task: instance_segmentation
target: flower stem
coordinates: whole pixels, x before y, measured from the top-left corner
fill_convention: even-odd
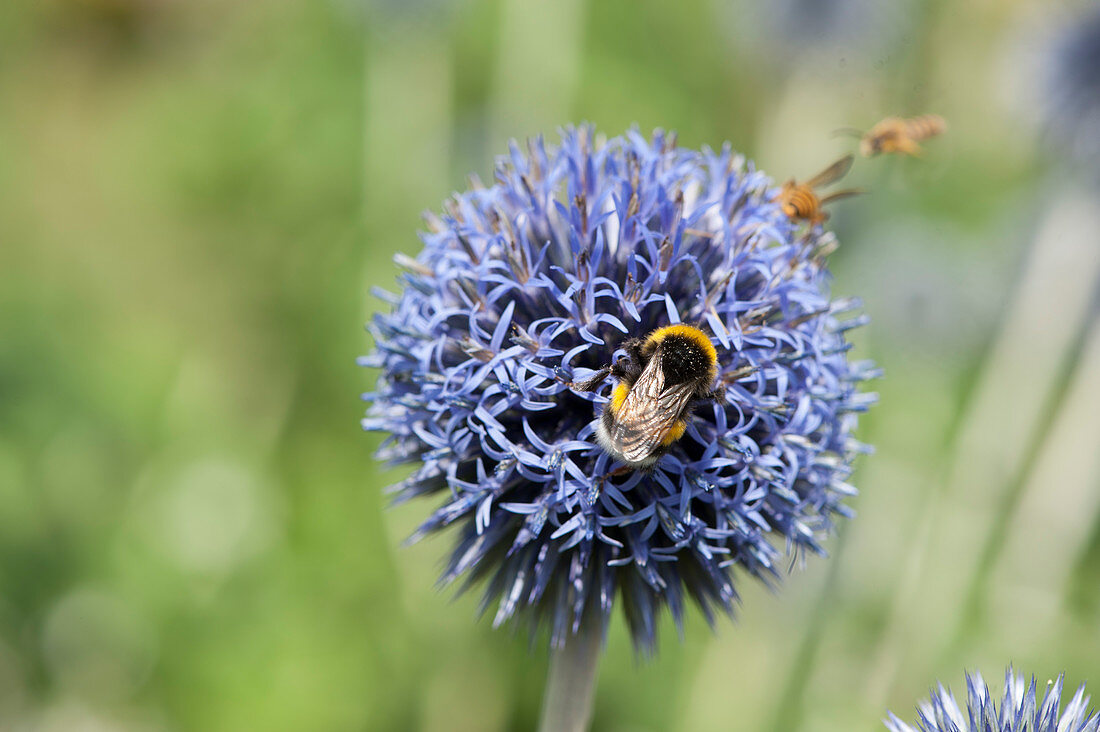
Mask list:
[[[598,663],[601,655],[602,641],[602,629],[586,623],[577,634],[568,636],[563,646],[552,650],[549,671],[544,699],[539,732],[586,732],[591,719]]]

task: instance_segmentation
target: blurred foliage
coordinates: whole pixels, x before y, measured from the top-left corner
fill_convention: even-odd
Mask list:
[[[933,678],[960,679],[963,665],[996,675],[1007,662],[1083,681],[1100,652],[1095,450],[1075,450],[1068,471],[1074,531],[1031,535],[1035,554],[1068,557],[1067,582],[958,608],[954,587],[990,587],[1015,543],[1013,509],[1044,483],[1027,468],[1042,465],[1072,400],[1098,396],[1086,367],[1094,324],[1075,300],[1058,298],[1094,264],[1086,253],[1061,262],[1031,293],[1028,275],[1041,259],[1045,213],[1074,195],[1057,162],[1038,150],[1020,103],[1013,49],[1075,11],[1062,3],[915,0],[861,34],[889,33],[896,43],[855,43],[849,33],[802,43],[774,35],[791,23],[739,27],[752,2],[636,0],[463,0],[427,2],[143,0],[15,0],[0,9],[0,729],[196,729],[519,730],[534,726],[545,672],[545,650],[477,621],[474,598],[451,600],[432,589],[442,546],[398,547],[427,507],[406,506],[384,513],[383,486],[401,477],[370,460],[375,440],[358,432],[359,394],[373,382],[353,361],[370,346],[360,327],[379,304],[368,290],[393,285],[392,253],[416,251],[418,219],[475,171],[486,180],[506,140],[589,119],[611,135],[632,124],[677,129],[683,146],[733,144],[778,179],[813,173],[853,144],[829,132],[896,113],[940,112],[953,126],[923,160],[860,160],[850,179],[873,193],[837,206],[836,290],[864,296],[875,323],[859,336],[859,351],[886,366],[881,405],[864,422],[863,437],[880,448],[858,476],[857,520],[776,597],[747,587],[743,617],[711,634],[697,616],[679,643],[669,624],[659,658],[640,663],[620,627],[613,628],[597,699],[597,730],[873,730],[885,708],[907,709]],[[1064,321],[1068,334],[1028,362],[1010,347]],[[1035,394],[1041,419],[1021,407],[1019,442],[998,437],[1015,426],[994,408]],[[1050,309],[1017,330],[1013,304],[1034,299]],[[986,487],[972,495],[960,467],[971,466]],[[1071,423],[1066,433],[1086,442],[1096,425]],[[1001,364],[1028,366],[1002,386]]]

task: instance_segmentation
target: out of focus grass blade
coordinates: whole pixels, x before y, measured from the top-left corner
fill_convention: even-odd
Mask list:
[[[993,345],[989,361],[977,383],[972,408],[964,418],[945,483],[930,501],[924,521],[928,538],[912,550],[919,555],[895,596],[891,619],[866,685],[866,698],[884,701],[903,662],[908,674],[929,674],[936,655],[943,652],[955,619],[960,616],[992,532],[1011,495],[1011,480],[1020,469],[1029,444],[1043,437],[1035,431],[1089,307],[1093,284],[1100,273],[1100,248],[1095,247],[1095,233],[1100,225],[1094,203],[1081,196],[1063,195],[1042,222],[1002,328]],[[908,638],[921,638],[921,643],[909,643]]]
[[[1011,633],[1025,643],[1034,639],[1027,636],[1028,628],[1045,637],[1060,612],[1072,570],[1085,548],[1100,512],[1100,494],[1096,490],[1100,473],[1100,319],[1094,318],[1060,413],[1044,440],[1037,462],[1027,478],[1018,504],[1008,524],[1003,549],[990,574],[987,605],[989,609],[1011,607],[1015,609],[1010,618],[993,611],[983,620],[1012,622]]]
[[[398,231],[407,233],[402,241],[372,241],[367,244],[374,256],[369,259],[367,271],[375,273],[376,281],[390,281],[377,267],[397,250],[414,252],[420,249],[413,232],[419,227],[419,213],[426,208],[436,208],[450,190],[452,75],[449,38],[430,28],[402,28],[398,25],[370,35],[367,42],[364,129],[364,159],[365,212],[369,237]]]
[[[489,149],[499,154],[506,150],[507,141],[542,133],[552,137],[556,127],[575,121],[571,119],[581,64],[581,44],[584,34],[584,0],[564,0],[548,3],[537,0],[503,0],[502,25],[491,109],[493,124]]]

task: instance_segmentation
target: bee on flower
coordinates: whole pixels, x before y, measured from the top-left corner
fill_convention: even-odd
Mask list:
[[[821,226],[806,233],[784,214],[771,180],[730,149],[690,151],[662,131],[604,139],[589,126],[565,129],[555,146],[536,138],[500,160],[492,183],[456,194],[438,215],[429,215],[421,253],[400,259],[398,293],[380,293],[390,306],[370,324],[376,347],[361,363],[380,371],[363,427],[386,435],[378,454],[384,461],[413,465],[412,474],[394,488],[398,502],[431,495],[442,501],[413,535],[416,539],[454,526],[454,544],[441,580],[480,583],[496,624],[523,621],[533,630],[547,627],[555,647],[586,628],[605,628],[614,607],[621,606],[638,648],[653,649],[659,615],[667,610],[679,624],[690,599],[708,616],[732,612],[737,596],[734,571],[772,585],[793,556],[819,552],[854,490],[848,482],[853,459],[868,448],[853,437],[858,419],[876,397],[860,391],[861,382],[878,374],[872,364],[850,359],[846,332],[864,323],[858,300],[832,297],[825,255],[837,243]]]

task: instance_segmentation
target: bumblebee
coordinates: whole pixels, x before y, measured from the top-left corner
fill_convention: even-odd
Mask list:
[[[698,401],[709,400],[725,403],[724,388],[713,386],[718,372],[716,350],[706,335],[696,327],[681,324],[658,328],[645,337],[627,340],[621,346],[628,356],[600,369],[591,378],[573,386],[582,391],[593,391],[610,375],[618,380],[596,424],[597,441],[606,451],[633,469],[648,469],[685,433],[692,408]]]
[[[813,225],[821,224],[829,218],[828,212],[822,207],[830,202],[862,193],[860,189],[849,189],[835,192],[822,197],[817,194],[816,189],[830,184],[838,180],[847,173],[853,162],[853,155],[848,155],[835,162],[825,169],[805,182],[799,183],[793,178],[784,183],[775,199],[779,202],[784,213],[793,220],[802,219]]]

